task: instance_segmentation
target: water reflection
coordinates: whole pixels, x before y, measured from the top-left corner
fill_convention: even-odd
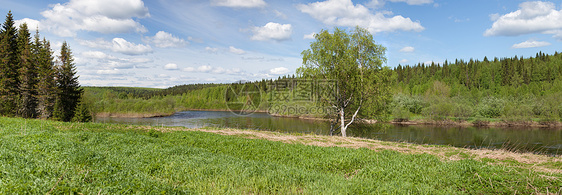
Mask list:
[[[382,140],[387,141],[406,142],[424,144],[430,144],[449,145],[457,147],[480,148],[502,148],[515,151],[523,151],[554,155],[562,155],[562,130],[531,128],[519,129],[507,128],[454,127],[413,125],[409,126],[386,124],[374,124],[366,125],[353,123],[348,131],[350,136]],[[212,111],[186,111],[177,113],[169,117],[151,118],[98,118],[96,122],[131,124],[159,126],[183,126],[191,128],[212,127],[219,127],[251,129],[289,133],[297,133],[329,135],[329,125],[327,121],[309,120],[294,118],[272,117],[266,113],[257,113],[247,116],[239,116],[230,112]]]

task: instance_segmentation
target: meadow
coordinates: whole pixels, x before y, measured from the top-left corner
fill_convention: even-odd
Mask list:
[[[343,142],[356,140],[348,138],[306,135],[288,135],[270,132],[253,133],[246,130],[232,130],[210,129],[194,130],[181,127],[159,127],[88,123],[73,123],[0,117],[0,194],[61,194],[65,193],[96,194],[173,194],[177,193],[236,194],[480,194],[505,194],[562,193],[562,162],[559,157],[539,156],[535,158],[547,159],[542,163],[533,163],[532,159],[509,159],[477,158],[465,149],[452,159],[429,153],[405,152],[401,149],[391,149],[347,148]],[[448,146],[419,146],[396,143],[363,140],[366,143],[411,148],[416,147],[447,152],[458,150]],[[263,136],[288,138],[284,141],[275,141],[259,138]],[[312,140],[322,146],[311,145]]]

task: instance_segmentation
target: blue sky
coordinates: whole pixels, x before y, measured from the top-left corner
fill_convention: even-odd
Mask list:
[[[398,64],[441,63],[446,60],[494,57],[533,56],[540,51],[551,54],[562,45],[562,1],[478,0],[352,0],[330,0],[318,1],[296,0],[101,0],[94,1],[82,0],[45,1],[41,0],[11,1],[1,0],[0,12],[5,15],[10,9],[18,23],[26,22],[33,30],[38,27],[41,34],[51,41],[52,48],[57,53],[62,42],[67,40],[73,52],[81,84],[85,86],[126,86],[163,88],[181,84],[200,83],[226,83],[242,80],[257,80],[291,74],[302,64],[301,52],[309,47],[313,33],[326,29],[331,31],[335,26],[347,29],[357,26],[365,27],[373,34],[376,42],[386,47],[387,66],[395,68]]]

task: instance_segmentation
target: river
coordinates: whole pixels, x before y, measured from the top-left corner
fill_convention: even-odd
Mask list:
[[[527,127],[523,128],[466,127],[446,126],[412,125],[408,126],[379,123],[367,125],[351,125],[347,135],[351,136],[388,141],[423,144],[448,145],[457,147],[474,148],[489,148],[493,149],[500,148],[515,151],[530,152],[557,156],[562,154],[562,129],[548,129]],[[213,127],[222,127],[271,131],[287,133],[299,133],[325,135],[329,135],[329,125],[327,121],[280,117],[273,117],[265,113],[257,113],[247,116],[241,116],[225,111],[183,111],[167,117],[145,118],[97,118],[95,122],[159,126],[182,126],[190,128]]]

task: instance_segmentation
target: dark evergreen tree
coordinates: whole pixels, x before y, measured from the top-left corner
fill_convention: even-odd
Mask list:
[[[36,110],[37,102],[36,97],[37,95],[36,90],[37,78],[36,63],[34,62],[35,58],[34,52],[32,50],[31,39],[29,31],[27,26],[24,22],[19,28],[17,40],[19,59],[18,58],[19,68],[19,100],[18,104],[17,115],[26,118],[34,118],[36,115]]]
[[[57,68],[57,84],[59,93],[55,107],[54,117],[59,120],[66,121],[70,121],[74,116],[76,107],[82,94],[82,90],[78,81],[78,77],[76,74],[76,69],[73,58],[72,53],[66,42],[64,42],[61,47],[61,51],[58,62],[59,64]]]
[[[18,92],[18,63],[17,44],[16,39],[17,37],[15,25],[12,15],[10,10],[7,15],[2,27],[0,34],[0,115],[14,116],[16,112]]]
[[[39,118],[51,118],[53,113],[53,109],[58,92],[57,85],[55,79],[55,69],[54,64],[53,53],[50,47],[50,43],[45,39],[42,41],[39,40],[39,34],[37,33],[35,37],[34,45],[37,50],[36,61],[38,72],[37,95],[37,105],[36,110]]]
[[[92,120],[92,115],[89,108],[88,109],[88,105],[86,105],[85,101],[80,101],[75,111],[74,116],[72,119],[73,122],[91,122]]]

